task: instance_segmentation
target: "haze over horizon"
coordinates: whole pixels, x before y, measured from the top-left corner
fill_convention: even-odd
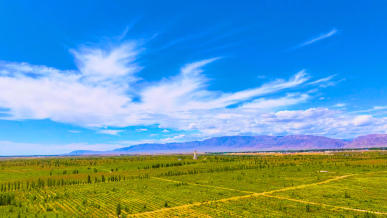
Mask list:
[[[364,3],[351,1],[295,2],[282,1],[283,5],[267,1],[235,4],[218,1],[181,2],[177,1],[156,2],[108,1],[82,1],[50,2],[5,1],[0,3],[0,155],[58,154],[79,150],[111,150],[140,143],[161,143],[191,141],[220,136],[253,135],[315,135],[341,139],[347,139],[369,134],[387,134],[387,42],[386,2],[378,1]]]

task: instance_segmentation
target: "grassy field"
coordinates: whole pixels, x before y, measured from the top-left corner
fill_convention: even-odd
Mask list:
[[[286,155],[250,155],[244,154],[234,155],[200,155],[198,160],[193,160],[191,155],[145,156],[96,157],[80,157],[5,159],[0,159],[0,217],[132,217],[172,217],[176,216],[191,217],[387,217],[387,151],[373,151],[371,152],[345,152]]]

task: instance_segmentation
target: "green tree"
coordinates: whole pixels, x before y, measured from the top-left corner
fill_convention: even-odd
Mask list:
[[[306,212],[310,212],[311,211],[310,206],[308,203],[306,206]]]
[[[120,203],[118,203],[116,208],[116,212],[117,216],[120,216],[121,214],[121,207]]]

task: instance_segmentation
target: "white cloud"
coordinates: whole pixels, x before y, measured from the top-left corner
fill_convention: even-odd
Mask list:
[[[306,46],[317,42],[324,39],[334,36],[338,31],[337,29],[333,28],[332,30],[326,33],[323,33],[316,37],[314,37],[314,38],[304,42],[297,46],[298,48]]]
[[[344,103],[338,103],[333,106],[335,107],[340,107],[338,108],[343,107],[344,107],[347,105]]]
[[[127,88],[127,85],[137,80],[137,78],[133,75],[141,69],[136,63],[136,58],[138,55],[139,49],[135,42],[124,43],[118,46],[105,49],[90,47],[82,47],[78,50],[71,50],[71,52],[74,56],[79,70],[83,78],[82,79],[90,83],[101,85],[110,85],[115,84],[117,88]]]
[[[373,110],[387,110],[387,106],[375,106],[374,105]]]
[[[355,113],[360,114],[367,113],[374,113],[374,114],[378,113],[382,113],[387,112],[387,106],[374,106],[374,107],[366,109],[355,111],[352,112]]]
[[[145,132],[149,130],[145,128],[140,128],[142,129],[136,129],[137,132]]]
[[[119,130],[107,129],[104,129],[97,131],[102,134],[114,135],[118,135],[119,133],[123,132],[123,130]]]
[[[319,79],[308,83],[310,85],[319,85],[319,87],[325,88],[327,87],[336,85],[339,82],[344,80],[342,79],[338,81],[332,81],[332,79],[337,75],[331,75],[329,76],[328,76],[324,78]]]
[[[356,116],[353,120],[353,124],[356,126],[361,126],[365,125],[370,124],[370,123],[372,120],[372,116],[370,115],[358,115],[360,116]]]
[[[261,84],[249,89],[232,92],[214,91],[208,88],[210,80],[203,74],[203,67],[221,58],[211,58],[183,65],[178,74],[152,83],[143,83],[139,86],[141,79],[138,74],[141,67],[136,62],[137,57],[142,49],[134,42],[128,42],[107,49],[88,47],[82,47],[78,50],[72,50],[79,70],[65,71],[43,66],[36,66],[25,63],[0,62],[0,108],[6,108],[9,116],[2,119],[49,119],[59,122],[89,127],[119,127],[158,124],[160,128],[184,130],[198,132],[197,138],[217,135],[258,134],[283,134],[306,133],[322,135],[335,135],[348,136],[369,131],[376,132],[385,127],[387,122],[385,118],[376,119],[372,117],[373,122],[368,122],[366,117],[356,117],[339,110],[331,110],[324,108],[314,108],[303,110],[289,110],[290,107],[304,103],[314,98],[313,94],[325,84],[330,83],[333,76],[311,81],[305,70],[299,71],[288,79],[279,79]],[[123,130],[103,129],[98,133],[117,135]],[[133,100],[134,96],[139,100]]]
[[[183,134],[179,134],[181,135],[177,135],[172,137],[165,138],[160,140],[161,143],[166,143],[180,141],[186,137],[187,136]]]
[[[81,133],[81,131],[77,130],[68,130],[68,132],[73,133]]]
[[[284,107],[301,103],[301,102],[305,102],[309,97],[309,95],[305,94],[288,94],[287,96],[275,99],[269,99],[261,98],[245,104],[240,107],[244,109],[262,110],[267,109],[272,110],[276,108]]]

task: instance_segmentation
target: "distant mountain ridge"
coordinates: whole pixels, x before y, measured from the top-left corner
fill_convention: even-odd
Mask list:
[[[387,147],[387,134],[371,134],[373,135],[360,136],[352,140],[335,139],[322,136],[304,135],[274,136],[260,135],[262,136],[231,136],[215,137],[201,141],[181,142],[160,144],[158,143],[140,144],[108,151],[97,151],[79,150],[69,153],[69,155],[95,155],[110,154],[114,155],[123,154],[146,154],[169,153],[176,153],[191,152],[196,149],[199,152],[231,152],[254,151],[267,151],[290,150],[302,150],[325,149],[336,149],[359,148]]]

